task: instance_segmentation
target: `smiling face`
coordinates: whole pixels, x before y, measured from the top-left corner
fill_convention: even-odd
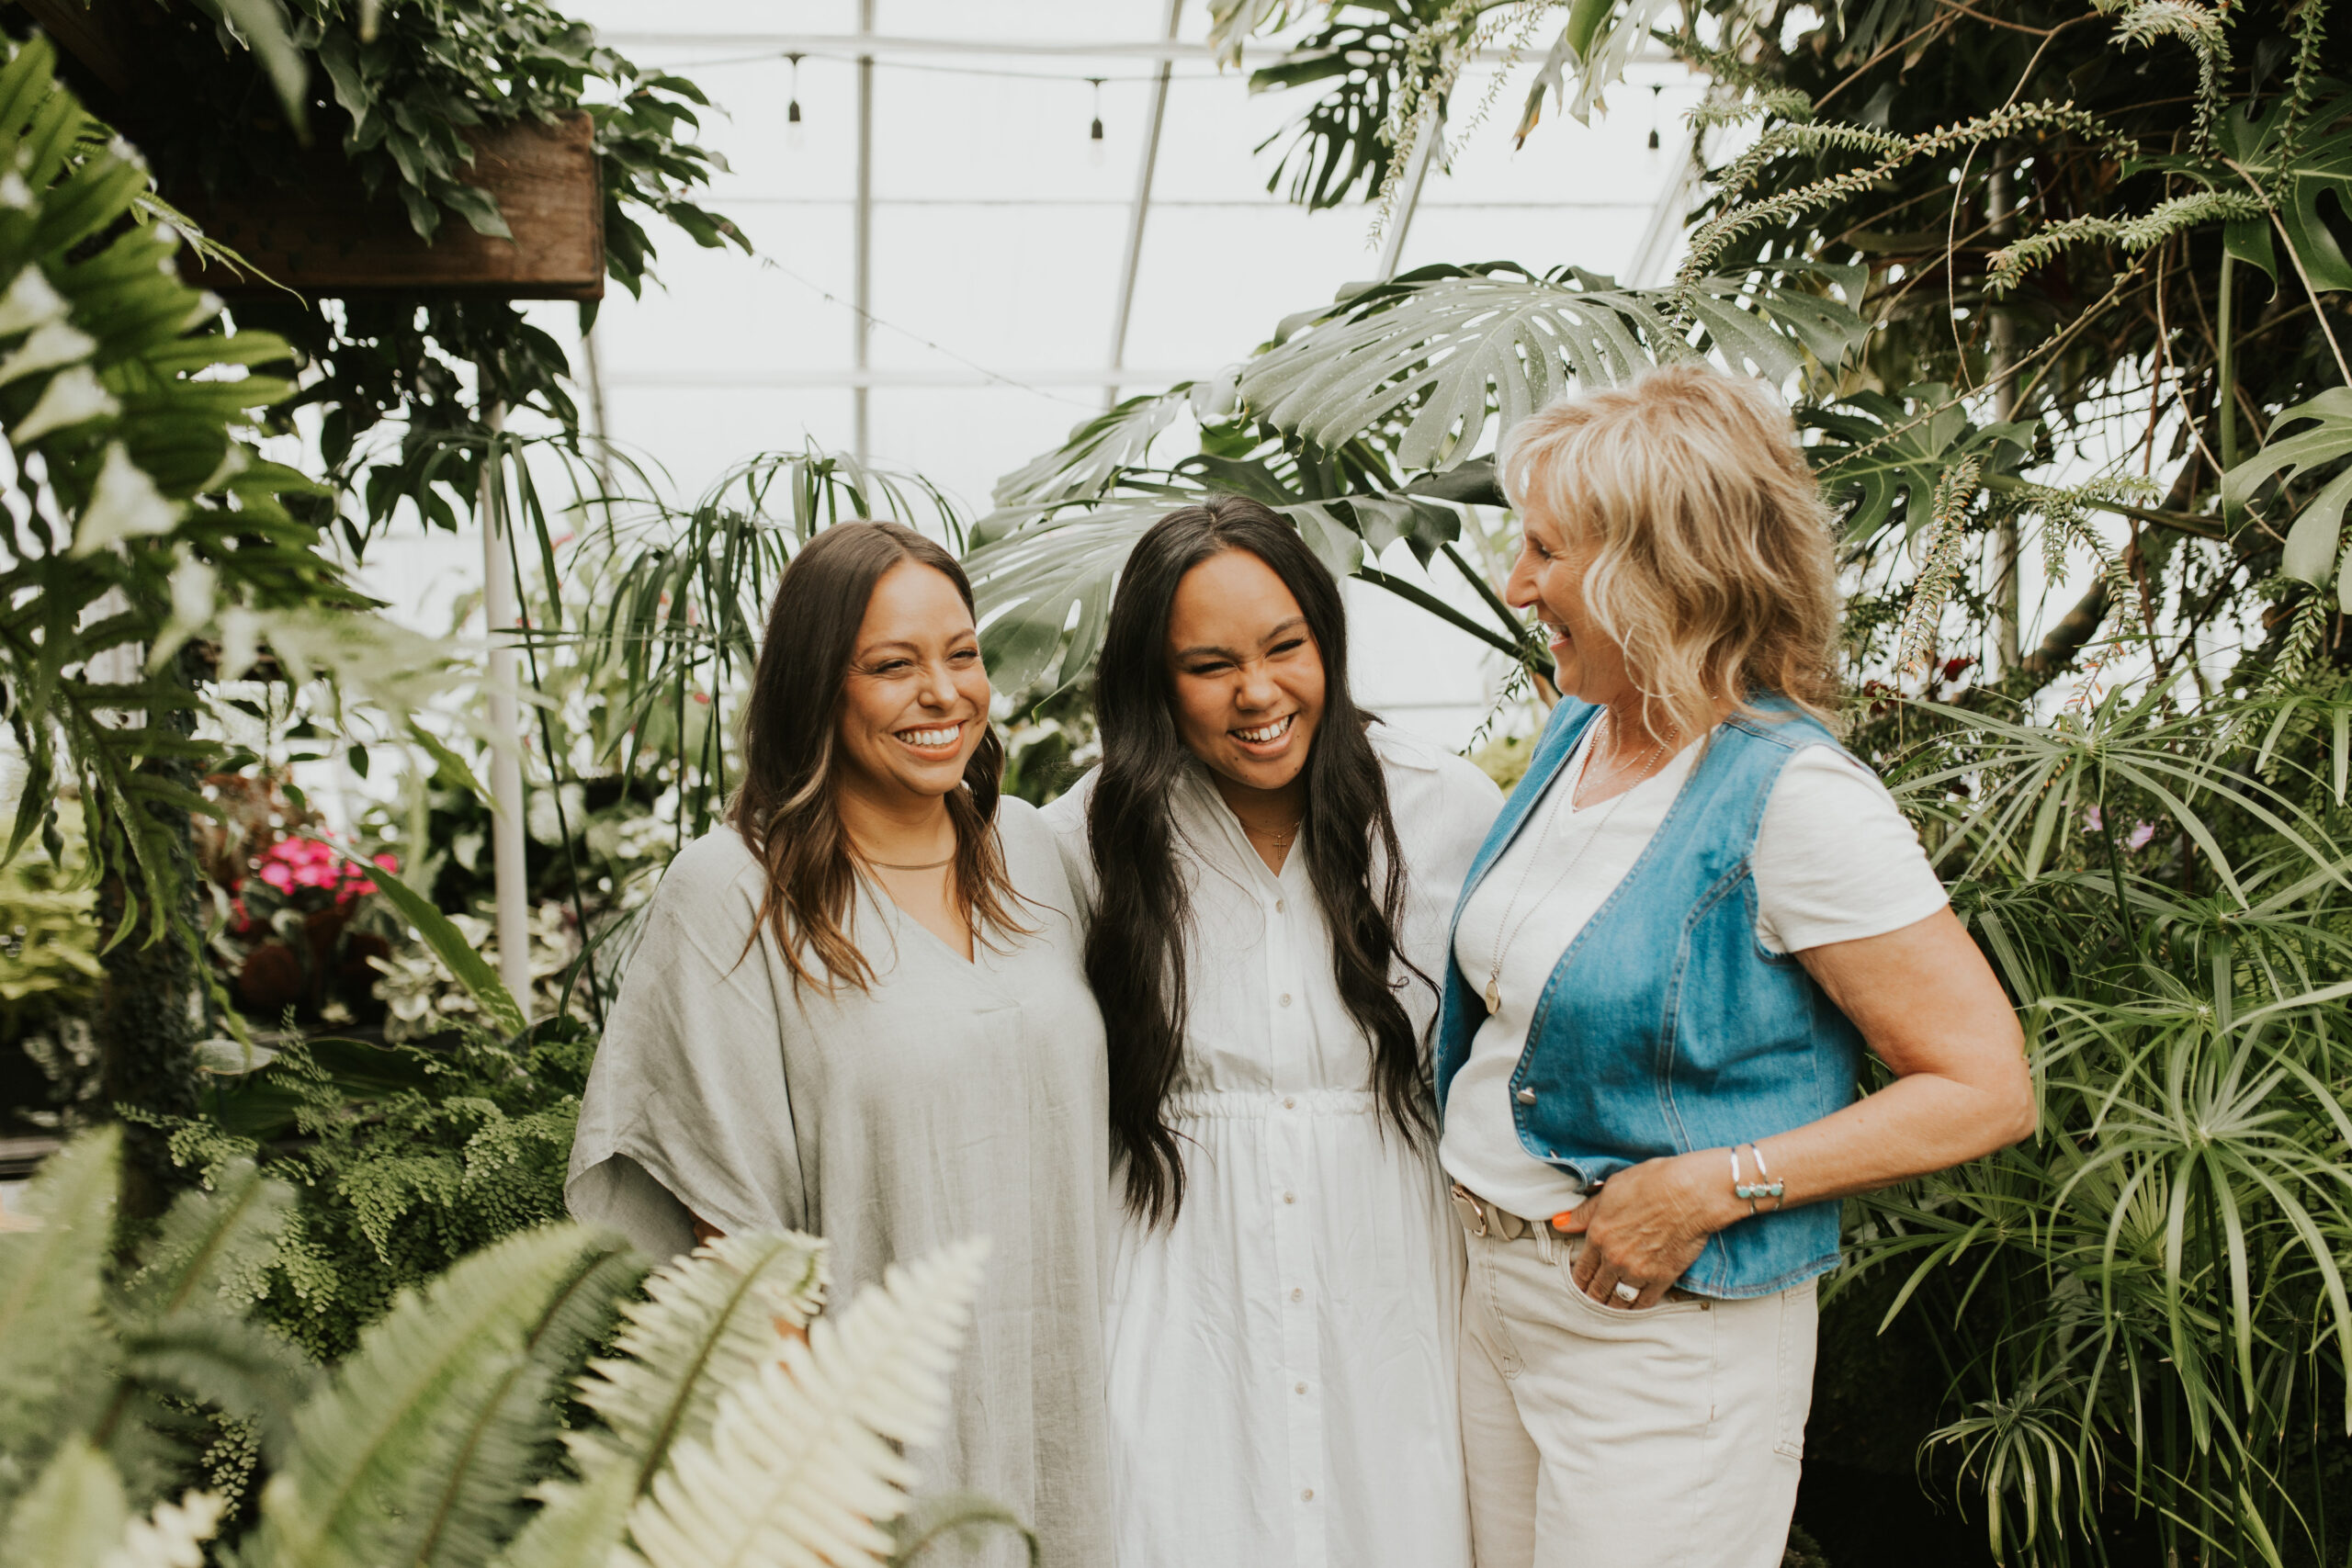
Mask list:
[[[1179,734],[1186,748],[1228,784],[1261,791],[1282,791],[1296,782],[1309,754],[1325,702],[1325,671],[1319,649],[1296,599],[1272,568],[1249,550],[1232,548],[1211,557],[1184,573],[1171,603],[1166,643],[1167,664]]]
[[[1506,585],[1506,599],[1515,608],[1536,612],[1556,663],[1555,682],[1560,692],[1589,703],[1609,705],[1632,690],[1623,647],[1600,627],[1591,614],[1584,588],[1598,550],[1589,540],[1570,536],[1547,509],[1531,500],[1522,512],[1522,544]]]
[[[842,782],[880,805],[911,805],[916,797],[944,797],[961,783],[966,766],[984,739],[991,693],[971,615],[954,582],[939,570],[913,561],[902,561],[879,578],[868,601],[854,647],[836,719]]]

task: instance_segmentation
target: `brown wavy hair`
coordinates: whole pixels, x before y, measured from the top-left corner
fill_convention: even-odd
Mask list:
[[[1840,614],[1830,525],[1786,406],[1765,384],[1697,364],[1649,370],[1627,385],[1565,396],[1521,422],[1504,438],[1498,468],[1505,493],[1521,513],[1539,506],[1572,538],[1589,538],[1599,548],[1584,589],[1596,621],[1623,646],[1629,673],[1655,718],[1660,708],[1684,734],[1703,733],[1717,702],[1748,712],[1754,696],[1776,692],[1834,725],[1838,689],[1834,652]]]
[[[769,930],[796,978],[831,994],[838,982],[866,989],[874,979],[874,966],[850,938],[846,924],[862,863],[839,816],[835,796],[839,707],[862,621],[876,585],[889,570],[909,560],[945,574],[971,611],[974,596],[960,563],[937,543],[898,523],[858,520],[823,529],[786,567],[775,593],[742,722],[743,780],[729,808],[729,818],[765,869],[767,881],[756,927]],[[993,827],[1005,755],[1002,742],[983,713],[984,737],[946,803],[957,837],[955,868],[959,911],[977,940],[987,931],[1021,931],[1010,906],[1015,898]]]

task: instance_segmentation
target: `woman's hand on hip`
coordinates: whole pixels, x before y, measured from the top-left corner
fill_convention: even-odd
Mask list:
[[[1585,1246],[1573,1266],[1573,1280],[1591,1300],[1611,1308],[1632,1310],[1655,1306],[1700,1255],[1708,1238],[1733,1217],[1719,1213],[1728,1193],[1719,1150],[1648,1160],[1611,1176],[1597,1192],[1577,1207],[1553,1218],[1555,1234],[1584,1236]],[[1621,1282],[1635,1292],[1630,1300],[1617,1291]]]

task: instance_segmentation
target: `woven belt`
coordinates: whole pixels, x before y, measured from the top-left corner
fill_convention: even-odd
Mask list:
[[[1530,1221],[1481,1199],[1458,1183],[1453,1183],[1450,1191],[1453,1206],[1466,1233],[1475,1237],[1495,1236],[1507,1242],[1537,1237],[1546,1227],[1543,1222]],[[1677,1286],[1666,1292],[1666,1299],[1678,1302],[1707,1301],[1700,1297]]]

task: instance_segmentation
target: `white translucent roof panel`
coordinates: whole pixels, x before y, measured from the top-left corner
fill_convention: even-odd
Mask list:
[[[992,483],[1102,407],[1127,233],[1166,14],[1164,0],[878,0],[874,6],[871,314],[865,371],[855,371],[858,6],[852,0],[575,1],[576,10],[640,64],[675,66],[714,98],[703,138],[729,160],[707,201],[742,224],[759,254],[705,250],[656,227],[661,286],[605,300],[597,334],[611,434],[691,496],[751,453],[805,442],[849,449],[861,378],[871,457],[924,473],[978,512]],[[1369,207],[1308,213],[1265,188],[1306,94],[1250,95],[1245,70],[1217,73],[1206,59],[1204,0],[1186,0],[1153,187],[1118,383],[1131,394],[1245,357],[1283,319],[1375,272]],[[1510,141],[1532,62],[1519,66],[1475,130],[1463,122],[1487,96],[1497,65],[1475,64],[1454,91],[1454,156],[1428,178],[1400,265],[1506,259],[1626,275],[1679,165],[1695,85],[1677,66],[1641,62],[1594,126],[1579,126],[1553,108],[1522,150]],[[1500,665],[1471,639],[1359,585],[1359,673],[1367,701],[1457,744],[1483,713]],[[577,342],[571,309],[548,304],[533,316],[569,345]],[[786,120],[796,77],[785,52],[797,49],[798,134]],[[1469,594],[1443,571],[1424,581],[1451,601]],[[1098,148],[1086,134],[1098,103],[1106,135]],[[1275,45],[1251,43],[1251,64],[1275,58]],[[1398,551],[1389,568],[1419,575]]]

